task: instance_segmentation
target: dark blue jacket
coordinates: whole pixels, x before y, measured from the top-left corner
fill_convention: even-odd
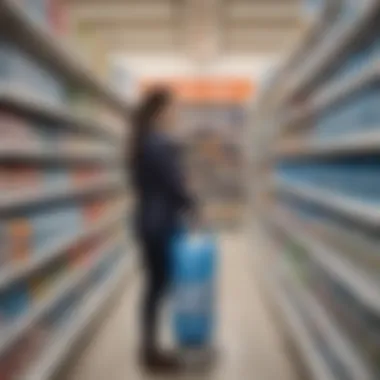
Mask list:
[[[178,153],[173,143],[166,137],[162,134],[156,133],[151,133],[144,142],[139,155],[137,162],[133,171],[133,175],[137,196],[137,208],[136,213],[137,231],[140,236],[147,239],[152,239],[170,234],[179,226],[181,215],[192,207],[193,201],[187,191],[185,186],[183,172],[179,160]]]

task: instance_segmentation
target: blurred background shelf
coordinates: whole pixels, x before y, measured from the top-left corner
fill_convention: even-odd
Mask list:
[[[323,359],[314,344],[313,339],[310,335],[298,312],[291,303],[292,295],[286,290],[284,288],[277,278],[276,280],[269,285],[272,296],[274,299],[279,311],[283,314],[287,328],[289,329],[294,340],[298,346],[302,355],[302,356],[314,379],[319,380],[319,379],[332,380],[337,379],[325,364]]]
[[[60,41],[42,26],[30,19],[22,6],[11,0],[2,0],[0,4],[0,19],[1,30],[5,31],[8,39],[17,44],[23,49],[39,59],[56,71],[81,87],[86,87],[96,94],[100,96],[107,102],[118,108],[121,112],[125,112],[126,108],[126,104],[118,98],[108,86],[100,81],[89,68],[85,65]]]
[[[125,276],[132,276],[133,267],[130,257],[125,257],[104,282],[91,291],[84,303],[77,310],[73,311],[69,321],[53,336],[46,351],[37,362],[32,364],[21,378],[26,380],[35,379],[47,380],[51,378],[68,355],[70,351],[96,318],[101,309],[105,307],[108,300],[115,293],[125,280]]]

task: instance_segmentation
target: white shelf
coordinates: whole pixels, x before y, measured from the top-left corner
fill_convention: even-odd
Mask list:
[[[329,105],[338,101],[344,97],[357,90],[380,77],[380,60],[376,60],[371,64],[370,64],[356,75],[352,75],[338,80],[334,80],[323,88],[315,95],[310,108],[313,113],[317,113]]]
[[[291,220],[284,213],[278,212],[271,217],[272,222],[288,234],[291,239],[303,246],[312,259],[317,262],[322,266],[335,278],[347,287],[355,296],[360,301],[375,312],[380,314],[380,282],[374,281],[371,276],[357,266],[344,258],[344,256],[303,230],[301,226],[292,224]]]
[[[53,261],[66,254],[69,249],[75,245],[100,233],[120,221],[125,217],[125,209],[118,206],[107,213],[107,215],[98,222],[81,232],[75,237],[60,239],[52,243],[34,256],[36,256],[26,262],[14,264],[6,264],[1,267],[0,274],[0,291],[15,282],[26,277],[44,267]]]
[[[319,90],[317,92],[307,104],[302,106],[302,108],[295,108],[285,117],[285,121],[282,122],[282,126],[288,129],[293,129],[298,121],[310,115],[316,115],[330,105],[338,101],[346,96],[370,83],[380,77],[380,60],[375,60],[374,62],[357,74],[330,82]]]
[[[22,145],[5,145],[3,141],[0,145],[0,161],[25,161],[72,164],[89,163],[115,164],[121,162],[121,158],[111,151],[104,149],[100,149],[96,147],[84,147],[80,150],[61,147],[49,147],[34,145],[26,143]]]
[[[328,36],[321,47],[315,50],[314,54],[311,54],[308,59],[304,64],[305,69],[294,73],[294,80],[291,84],[288,90],[288,94],[296,92],[300,88],[305,85],[305,83],[313,80],[323,70],[329,65],[337,60],[342,54],[353,46],[353,41],[366,27],[369,19],[379,10],[380,4],[379,0],[366,0],[363,4],[360,13],[352,22],[344,21],[344,25],[336,28],[335,32],[332,36]]]
[[[276,152],[276,157],[318,156],[321,155],[325,156],[350,154],[371,153],[380,152],[380,128],[374,128],[374,130],[370,131],[355,133],[348,133],[342,137],[337,137],[324,140],[324,139],[302,143],[302,141],[294,141],[295,143],[290,147],[280,147]]]
[[[3,353],[19,340],[27,331],[49,312],[67,295],[72,291],[79,287],[88,277],[102,262],[108,258],[111,248],[115,246],[116,238],[112,238],[101,247],[93,257],[96,257],[89,267],[83,266],[77,269],[72,270],[72,272],[49,290],[49,294],[44,297],[44,300],[34,305],[28,313],[16,319],[4,332],[2,331],[0,342],[0,355]]]
[[[297,43],[293,50],[288,56],[285,61],[281,66],[275,73],[273,78],[269,78],[271,83],[281,83],[284,78],[286,81],[290,70],[294,69],[294,65],[297,65],[299,62],[299,57],[304,53],[305,49],[309,49],[309,41],[319,34],[325,32],[322,28],[323,24],[324,25],[326,13],[330,10],[330,6],[329,2],[325,2],[322,7],[320,11],[310,21],[310,25],[305,32],[305,36]],[[264,89],[263,93],[260,95],[259,102],[266,101],[267,96],[272,92],[277,90],[277,86],[271,85]]]
[[[85,66],[81,61],[54,36],[52,32],[34,22],[26,15],[21,6],[16,1],[10,0],[2,0],[0,3],[0,28],[8,39],[10,39],[39,60],[44,62],[49,66],[66,77],[68,79],[80,86],[88,89],[102,98],[111,105],[118,108],[122,112],[126,112],[127,105],[117,97],[113,91],[104,83],[99,80],[90,69]]]
[[[131,270],[132,266],[130,257],[126,257],[113,273],[109,277],[105,282],[99,285],[72,316],[69,323],[59,330],[52,338],[47,350],[40,355],[40,359],[35,362],[25,373],[20,380],[49,380],[69,353],[74,344],[78,341],[89,326],[96,317],[99,311],[107,301],[118,289],[127,275]]]
[[[282,272],[286,278],[295,293],[297,293],[297,299],[303,304],[304,308],[308,313],[310,317],[318,328],[318,330],[323,332],[324,338],[340,360],[344,365],[347,371],[351,375],[353,380],[372,380],[372,375],[363,359],[353,344],[353,342],[348,339],[337,323],[333,321],[324,308],[310,292],[295,283],[291,272],[285,267]]]
[[[277,280],[273,280],[270,286],[276,303],[282,311],[286,323],[293,338],[295,343],[299,346],[299,352],[304,358],[314,380],[337,380],[337,379],[328,367],[323,358],[315,346],[314,342],[301,318],[289,299],[291,296],[285,292],[284,288]]]
[[[76,187],[66,188],[62,184],[58,184],[47,189],[37,187],[26,191],[24,190],[1,196],[0,197],[0,212],[4,213],[13,211],[17,209],[28,207],[44,203],[63,200],[78,197],[88,196],[113,190],[122,189],[123,185],[122,181],[115,176],[107,176],[107,177],[90,181],[84,185]]]
[[[371,204],[346,196],[337,194],[331,191],[316,188],[315,186],[294,184],[289,181],[281,179],[275,179],[275,188],[280,191],[291,195],[314,203],[333,211],[373,226],[380,226],[380,210],[375,204]]]
[[[15,109],[27,114],[32,115],[37,118],[42,118],[72,129],[75,128],[85,133],[98,134],[114,142],[119,142],[120,136],[109,127],[92,118],[78,115],[74,115],[75,111],[65,106],[58,106],[36,96],[29,91],[11,84],[0,83],[0,104],[10,108]],[[0,8],[1,11],[1,3]]]

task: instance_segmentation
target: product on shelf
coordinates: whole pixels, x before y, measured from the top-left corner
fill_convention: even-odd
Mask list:
[[[69,269],[66,258],[64,258],[50,265],[49,267],[45,268],[38,273],[32,276],[29,281],[30,293],[32,297],[32,301],[35,303],[44,300],[49,293],[55,288],[55,285],[60,283],[69,274]]]
[[[28,340],[26,337],[17,343],[7,352],[0,358],[0,375],[1,380],[12,380],[16,378],[20,375],[22,371],[21,369],[26,367],[30,363],[33,358],[33,353],[30,346],[27,344]]]
[[[44,252],[44,249],[59,241],[65,242],[75,238],[83,230],[83,221],[80,206],[74,203],[67,203],[59,207],[46,207],[31,213],[29,217],[33,230],[33,244],[32,249],[33,255],[37,255],[42,252]]]
[[[89,238],[83,240],[85,241],[81,241],[70,248],[68,252],[69,262],[70,267],[76,267],[85,265],[86,266],[90,265],[98,252],[98,249],[105,240],[109,234],[108,231],[104,231],[95,236],[92,236]]]
[[[108,171],[102,168],[79,168],[73,170],[73,178],[74,184],[75,186],[79,186],[84,185],[90,182],[98,179],[106,175],[106,172],[108,175]]]
[[[98,199],[91,201],[87,202],[84,206],[84,215],[85,223],[91,223],[95,221],[99,220],[105,215],[108,210],[109,206],[109,201],[105,199]]]
[[[8,220],[4,222],[5,228],[4,235],[6,235],[7,247],[8,250],[7,255],[7,263],[15,263],[26,262],[31,259],[32,255],[33,245],[33,226],[28,218],[22,217],[15,217]]]
[[[29,190],[34,190],[41,187],[42,183],[43,183],[42,170],[33,166],[26,164],[8,164],[0,163],[0,190],[3,195],[9,194],[11,196],[18,192],[27,195]]]
[[[29,289],[27,283],[22,281],[8,287],[0,292],[0,323],[4,326],[10,325],[13,322],[19,317],[24,315],[30,310],[30,306],[31,302]]]

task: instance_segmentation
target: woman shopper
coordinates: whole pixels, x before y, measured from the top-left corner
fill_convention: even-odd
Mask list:
[[[170,92],[165,89],[155,89],[147,94],[139,106],[135,116],[131,146],[131,163],[132,177],[137,197],[136,223],[137,235],[141,250],[145,272],[145,291],[143,295],[141,315],[142,331],[142,360],[145,367],[154,371],[178,369],[178,364],[174,357],[164,353],[158,346],[158,322],[159,312],[170,283],[170,243],[173,235],[180,225],[182,216],[187,213],[194,215],[194,202],[186,188],[184,181],[184,174],[179,163],[176,148],[171,139],[170,135],[175,123],[175,103]]]

